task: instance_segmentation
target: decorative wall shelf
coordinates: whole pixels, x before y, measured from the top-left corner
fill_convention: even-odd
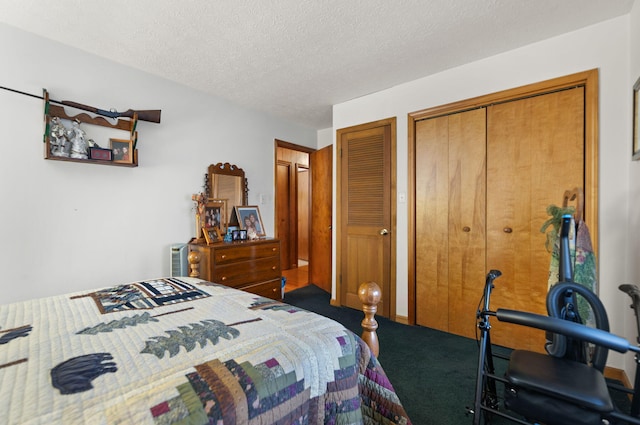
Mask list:
[[[136,129],[138,121],[137,113],[134,113],[132,119],[120,118],[115,119],[115,122],[111,122],[105,118],[99,116],[95,117],[83,112],[76,115],[67,114],[63,106],[53,105],[49,100],[48,92],[44,88],[43,92],[44,110],[44,134],[43,138],[44,146],[44,158],[50,160],[87,163],[127,167],[138,167],[138,154],[136,146],[137,142],[137,133]],[[52,143],[52,121],[54,117],[64,120],[110,128],[116,130],[127,131],[130,138],[121,140],[124,142],[130,142],[131,150],[131,162],[118,162],[111,160],[74,158],[66,156],[59,156],[54,154],[52,150],[56,145]]]

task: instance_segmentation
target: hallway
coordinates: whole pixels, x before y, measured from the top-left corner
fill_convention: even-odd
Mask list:
[[[309,285],[309,266],[305,265],[299,267],[287,270],[282,270],[282,275],[286,278],[285,293]]]

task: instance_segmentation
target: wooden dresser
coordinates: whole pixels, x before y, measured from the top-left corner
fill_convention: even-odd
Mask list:
[[[273,299],[281,300],[281,292],[280,241],[276,239],[261,239],[256,241],[220,242],[209,245],[203,244],[189,244],[189,249],[200,253],[200,278],[206,280],[242,290]]]

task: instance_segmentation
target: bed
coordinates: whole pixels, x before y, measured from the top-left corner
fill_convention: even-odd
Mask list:
[[[407,424],[411,423],[384,371],[365,342],[337,322],[283,303],[195,278],[183,277],[154,279],[100,289],[0,306],[0,422],[11,424],[114,424],[285,424]]]

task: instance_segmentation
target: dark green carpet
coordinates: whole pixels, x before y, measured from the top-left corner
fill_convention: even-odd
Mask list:
[[[375,317],[379,324],[378,335],[380,346],[379,360],[393,385],[403,405],[414,425],[448,425],[471,424],[473,418],[465,415],[467,406],[473,404],[477,356],[477,344],[475,340],[460,337],[427,328],[403,325],[381,317]],[[342,307],[334,307],[330,305],[330,295],[314,285],[310,285],[285,294],[284,302],[291,304],[336,320],[358,335],[362,333],[361,322],[364,316],[363,311]]]
[[[379,360],[393,385],[406,411],[414,425],[449,425],[472,424],[472,416],[466,416],[466,407],[473,404],[478,351],[478,346],[475,340],[457,336],[424,327],[403,325],[381,317],[375,317],[379,324],[378,333],[380,348]],[[364,316],[363,311],[342,307],[330,306],[330,294],[313,285],[304,287],[285,294],[285,302],[336,320],[358,335],[362,333],[361,322]],[[505,360],[496,360],[496,373],[500,374],[506,364]],[[513,422],[493,419],[496,425]],[[628,400],[623,398],[623,403],[628,405]]]

